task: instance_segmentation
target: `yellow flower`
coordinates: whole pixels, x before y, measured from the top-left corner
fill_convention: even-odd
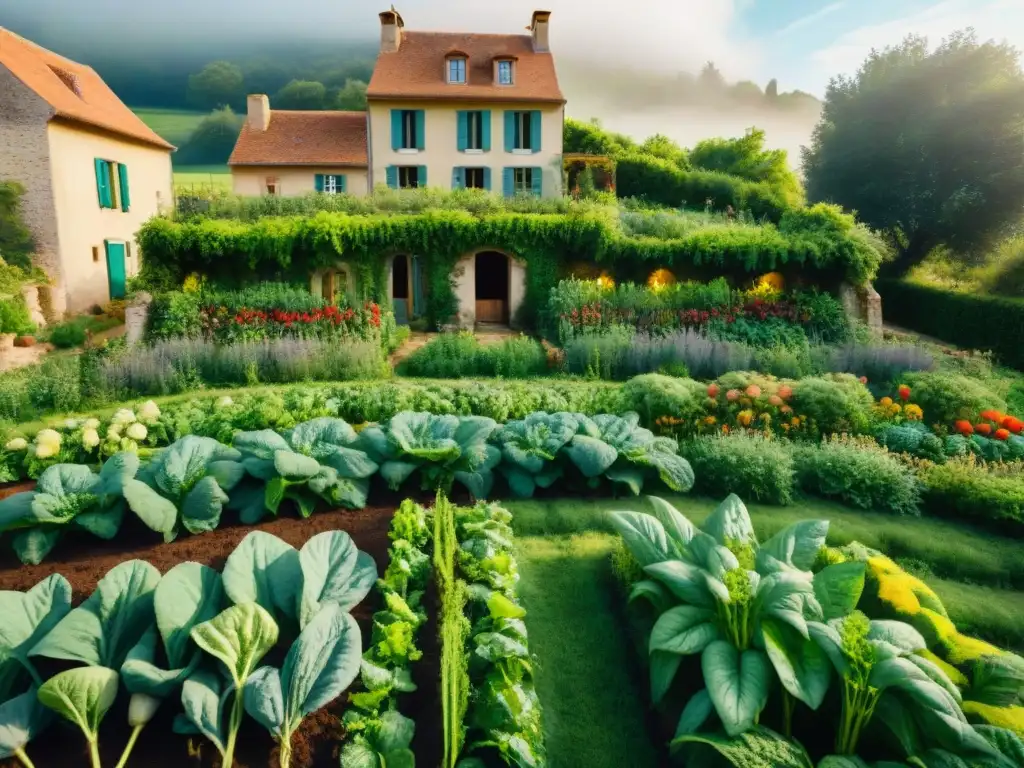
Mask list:
[[[919,421],[923,419],[923,411],[920,406],[913,404],[907,404],[904,409],[904,413],[909,420],[915,421]]]
[[[705,424],[709,425],[713,425],[717,422],[716,417],[712,416],[707,416],[704,420]]]
[[[879,402],[880,405],[887,408],[893,404],[892,398],[888,397],[883,397]]]
[[[753,412],[747,408],[746,410],[740,411],[737,415],[737,422],[745,427],[749,426],[753,418]]]
[[[793,417],[790,422],[793,427],[799,427],[802,420],[798,417]]]

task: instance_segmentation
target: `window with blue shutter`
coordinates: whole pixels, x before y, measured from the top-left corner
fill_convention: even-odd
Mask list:
[[[338,193],[347,193],[347,175],[341,175],[336,176],[337,188]]]
[[[502,170],[503,184],[503,196],[507,197],[511,197],[515,195],[514,182],[514,174],[515,168],[507,167]]]
[[[127,166],[123,164],[117,164],[118,174],[118,184],[120,199],[120,207],[123,212],[128,212],[130,209],[130,201],[129,182]]]
[[[391,112],[391,145],[393,150],[397,150],[403,147],[403,110],[393,109]]]
[[[415,110],[415,143],[412,145],[417,149],[421,150],[425,149],[425,114],[424,110]]]
[[[543,172],[541,167],[534,167],[531,169],[531,179],[530,179],[532,190],[532,194],[538,197],[542,197],[542,186]]]
[[[491,172],[491,168],[485,167],[483,170],[483,188],[488,191],[492,190]]]
[[[417,182],[416,186],[423,188],[427,186],[427,166],[423,165],[424,166],[418,166],[418,171]]]
[[[481,149],[487,153],[491,150],[491,110],[485,110],[480,112],[481,120]]]
[[[322,174],[315,174],[315,190],[318,192],[324,192],[325,184],[325,176]]]
[[[94,164],[99,204],[101,208],[113,208],[113,199],[111,185],[111,179],[109,169],[109,163],[105,160],[96,157]]]
[[[465,172],[463,168],[454,166],[452,176],[452,190],[463,189],[465,186],[464,176]]]
[[[529,112],[531,129],[530,134],[530,144],[527,148],[536,153],[541,151],[541,112],[537,110]]]
[[[398,166],[388,166],[386,169],[386,178],[387,186],[392,189],[399,189],[398,176]]]
[[[504,146],[506,152],[512,152],[515,147],[515,117],[517,113],[513,111],[504,111]]]
[[[469,148],[469,131],[470,113],[462,110],[457,111],[457,149],[461,152]]]

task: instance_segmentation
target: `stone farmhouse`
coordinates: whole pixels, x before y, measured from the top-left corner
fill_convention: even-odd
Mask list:
[[[127,278],[139,270],[138,250],[133,240],[142,223],[173,203],[171,155],[174,148],[151,130],[118,98],[93,69],[64,58],[0,27],[0,178],[20,182],[27,191],[22,201],[23,216],[36,241],[36,263],[51,277],[50,308],[57,317],[67,311],[79,312],[125,294]]]

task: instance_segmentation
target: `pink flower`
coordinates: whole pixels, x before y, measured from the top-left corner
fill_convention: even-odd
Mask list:
[[[777,395],[773,395],[769,397],[769,403],[773,406],[777,407],[783,405],[783,400]]]
[[[739,399],[741,393],[738,391],[740,390],[732,389],[726,393],[726,397],[728,401],[733,402]]]
[[[746,388],[746,394],[752,398],[756,398],[760,396],[762,392],[761,389],[756,385],[752,384]]]

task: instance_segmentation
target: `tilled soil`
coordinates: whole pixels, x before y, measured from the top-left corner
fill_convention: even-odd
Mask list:
[[[181,562],[193,561],[221,570],[227,557],[248,533],[257,529],[273,534],[298,548],[318,532],[345,530],[360,549],[374,557],[381,575],[387,566],[388,532],[393,513],[401,498],[395,495],[392,503],[356,511],[344,510],[317,513],[308,519],[287,515],[252,526],[227,523],[211,533],[182,537],[166,545],[130,513],[116,539],[106,542],[85,534],[68,534],[45,562],[35,567],[20,564],[7,545],[0,554],[0,590],[26,590],[54,572],[66,576],[72,587],[76,606],[93,592],[97,583],[113,566],[131,559],[144,559],[164,573]],[[179,736],[173,732],[174,715],[181,711],[179,701],[167,701],[140,735],[127,768],[214,768],[222,762],[215,748],[203,738]],[[419,642],[425,656],[414,668],[419,691],[403,699],[403,713],[417,721],[416,752],[426,765],[437,764],[439,748],[437,673],[439,666],[435,618],[431,610],[431,620],[421,631]],[[292,768],[338,768],[341,737],[343,733],[339,720],[348,697],[344,696],[305,720],[293,739]],[[61,719],[25,749],[37,768],[89,767],[89,760],[84,738],[78,729]],[[234,768],[278,768],[278,749],[267,732],[247,716],[243,722],[235,755]],[[99,741],[103,767],[115,766],[131,732],[127,722],[128,695],[123,692],[104,720]],[[374,593],[352,612],[362,629],[364,649],[370,638],[370,617],[378,605]],[[277,649],[262,662],[280,666],[285,652]],[[22,768],[17,759],[0,760],[0,768]],[[0,489],[0,498],[13,492],[32,488],[24,486]]]

